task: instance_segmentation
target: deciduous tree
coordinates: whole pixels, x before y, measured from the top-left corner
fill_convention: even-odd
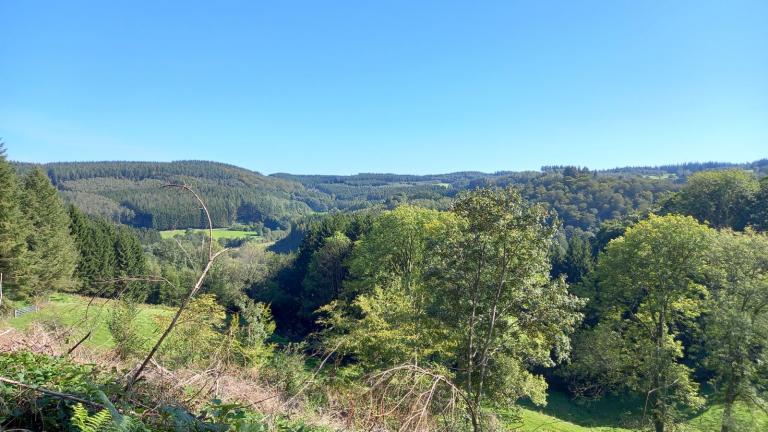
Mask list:
[[[627,229],[623,236],[610,242],[597,263],[597,301],[600,312],[600,321],[594,331],[580,340],[588,346],[610,346],[610,350],[575,357],[576,369],[580,366],[586,375],[599,379],[592,371],[610,366],[611,382],[647,396],[647,408],[657,432],[662,432],[678,419],[675,407],[679,404],[697,407],[703,403],[697,392],[697,384],[692,380],[690,368],[681,363],[684,354],[680,334],[680,324],[690,324],[703,312],[708,289],[702,284],[707,253],[714,231],[688,216],[652,216],[648,219]],[[591,338],[610,339],[610,345],[600,341],[593,344]],[[616,383],[615,371],[620,371],[621,381]],[[604,355],[605,359],[595,364],[589,364]]]
[[[765,373],[764,365],[768,362],[768,235],[748,230],[742,234],[729,231],[719,232],[709,269],[714,276],[710,308],[704,340],[706,351],[705,365],[715,373],[713,380],[724,405],[722,427],[722,432],[729,432],[737,430],[736,420],[733,414],[734,405],[737,400],[751,406],[767,407],[760,394],[761,375]]]

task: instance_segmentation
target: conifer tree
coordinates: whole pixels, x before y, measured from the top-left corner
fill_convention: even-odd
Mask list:
[[[73,205],[69,205],[69,209],[70,223],[70,231],[72,235],[77,249],[79,253],[77,263],[75,274],[85,288],[92,280],[97,266],[95,255],[92,248],[94,242],[90,222],[87,216]]]
[[[91,218],[85,215],[73,206],[70,206],[71,231],[75,239],[75,243],[80,254],[76,270],[76,274],[81,282],[81,292],[85,294],[94,294],[109,295],[113,293],[111,280],[115,277],[115,229],[111,223],[99,218]]]
[[[77,259],[77,251],[69,231],[70,223],[69,216],[60,197],[45,173],[39,167],[29,172],[24,180],[24,199],[21,207],[30,227],[26,237],[30,258],[29,262],[30,270],[34,276],[34,285],[30,287],[31,291],[37,294],[50,290],[67,289],[73,287],[73,275]]]
[[[6,159],[4,143],[0,142],[0,273],[3,273],[3,282],[6,295],[12,298],[25,297],[30,277],[26,269],[25,262],[28,256],[25,240],[27,228],[20,206],[20,191],[18,178],[13,167]]]
[[[119,279],[121,278],[141,276],[146,272],[146,263],[142,248],[139,239],[129,228],[120,226],[115,230],[115,277]],[[144,302],[147,296],[147,292],[138,292],[146,286],[139,282],[131,282],[119,281],[117,284],[119,292],[123,292],[127,289],[131,291],[131,296]]]

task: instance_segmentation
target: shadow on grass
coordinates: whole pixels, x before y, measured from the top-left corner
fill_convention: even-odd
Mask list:
[[[609,395],[599,400],[573,399],[568,395],[561,392],[553,391],[548,394],[546,407],[537,406],[529,402],[522,402],[521,406],[530,410],[542,413],[579,426],[590,428],[594,427],[613,428],[629,428],[638,427],[642,421],[644,399],[631,395]]]

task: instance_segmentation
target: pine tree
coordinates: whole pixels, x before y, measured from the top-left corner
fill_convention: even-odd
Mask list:
[[[140,242],[138,238],[129,228],[120,226],[116,229],[115,246],[115,278],[135,277],[144,275],[146,271],[146,262]],[[126,290],[130,291],[131,296],[139,300],[144,301],[147,296],[146,284],[138,282],[131,282],[119,281],[117,284],[118,292],[122,292]]]
[[[96,294],[105,296],[113,294],[113,285],[111,281],[115,276],[115,227],[107,221],[100,218],[92,218],[85,215],[73,206],[70,205],[71,231],[80,254],[75,273],[81,282],[81,292],[85,294]]]
[[[20,208],[20,194],[19,181],[14,168],[6,159],[4,144],[0,142],[0,273],[3,273],[3,282],[6,295],[12,298],[26,297],[30,276],[25,265],[28,255],[25,241],[27,226]]]
[[[75,273],[77,277],[81,282],[83,288],[87,287],[89,283],[93,280],[95,272],[97,266],[95,254],[93,252],[93,236],[90,222],[87,216],[74,206],[70,204],[69,209],[69,214],[71,223],[70,228],[76,247],[79,253]]]
[[[45,173],[39,167],[28,173],[24,180],[24,201],[21,207],[31,228],[26,237],[30,258],[30,270],[34,275],[34,286],[30,287],[33,292],[37,294],[50,290],[70,289],[73,285],[73,275],[77,259],[77,251],[69,231],[70,225],[69,216],[61,199]]]

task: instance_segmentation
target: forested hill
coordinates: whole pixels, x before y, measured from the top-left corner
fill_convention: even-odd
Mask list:
[[[340,210],[354,210],[369,207],[376,202],[390,209],[403,201],[431,208],[446,209],[459,191],[481,187],[515,185],[527,200],[547,204],[556,211],[566,227],[594,231],[602,221],[624,217],[633,213],[641,213],[651,209],[670,193],[677,191],[690,175],[702,171],[733,169],[748,171],[762,177],[768,174],[768,158],[753,162],[741,164],[713,162],[645,167],[628,167],[594,171],[572,166],[545,166],[538,171],[484,173],[480,172],[461,172],[434,175],[360,174],[350,176],[273,174],[272,177],[300,182],[309,189],[323,193],[333,198],[332,205]]]
[[[82,162],[45,164],[44,168],[54,184],[68,201],[90,214],[96,214],[130,225],[161,230],[202,226],[201,215],[193,201],[175,191],[162,188],[167,183],[186,183],[191,185],[205,197],[216,226],[228,226],[238,221],[264,223],[268,225],[284,226],[291,217],[310,213],[318,208],[322,194],[308,190],[299,183],[268,176],[231,165],[204,161],[177,161],[168,163],[156,162]],[[16,165],[22,172],[34,165],[21,163]]]
[[[649,210],[671,192],[677,191],[689,175],[695,172],[728,168],[750,171],[762,178],[768,171],[768,158],[756,162],[741,164],[712,162],[648,167],[629,167],[595,171],[571,166],[546,166],[537,171],[484,173],[480,172],[461,172],[433,175],[361,174],[346,176],[273,174],[268,176],[236,166],[206,161],[146,162],[90,162],[52,163],[43,165],[50,178],[65,198],[86,212],[138,227],[165,229],[200,227],[203,221],[193,202],[187,197],[163,188],[163,184],[184,182],[194,186],[206,199],[217,227],[229,226],[237,222],[247,224],[262,223],[271,228],[284,228],[300,217],[314,212],[353,211],[369,208],[391,208],[405,202],[429,208],[446,209],[459,191],[486,186],[517,186],[526,199],[547,204],[557,212],[566,227],[594,232],[601,222]],[[23,171],[34,165],[17,163],[18,168]]]

